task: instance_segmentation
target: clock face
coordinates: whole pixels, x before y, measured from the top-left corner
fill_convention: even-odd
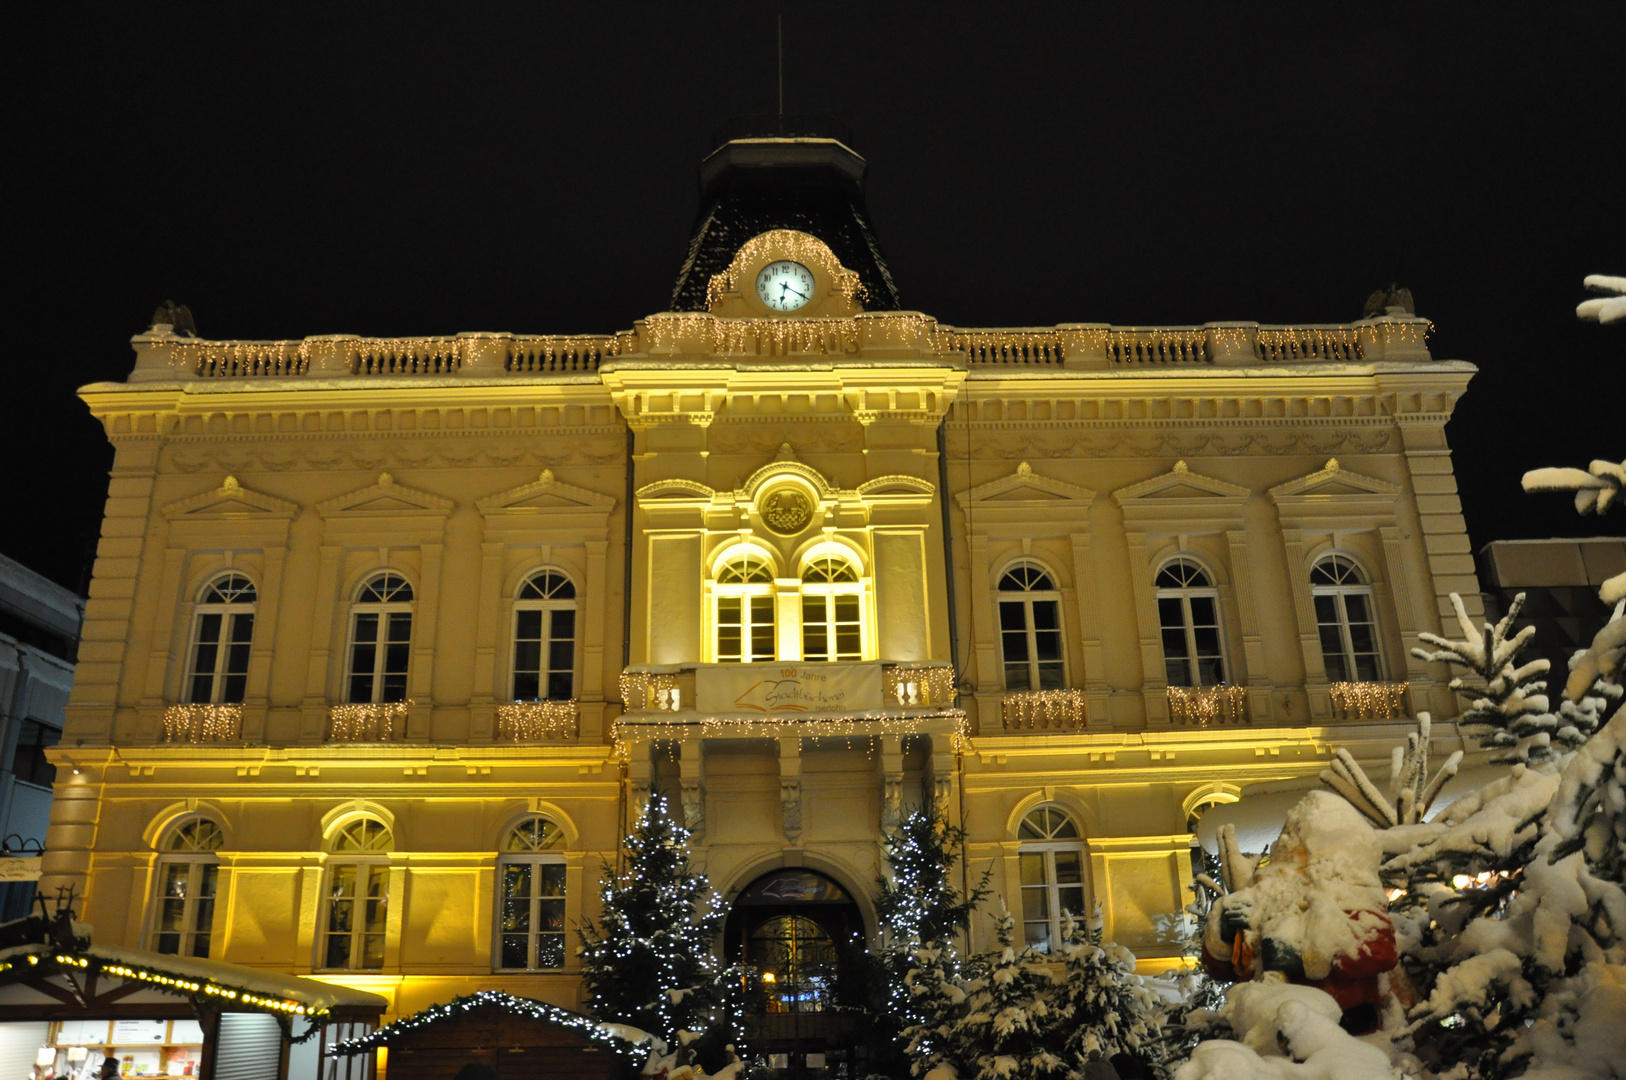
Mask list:
[[[814,280],[810,270],[795,261],[781,260],[770,263],[759,272],[756,279],[756,290],[760,300],[772,310],[780,312],[791,312],[799,309],[808,303],[812,297],[814,289]]]

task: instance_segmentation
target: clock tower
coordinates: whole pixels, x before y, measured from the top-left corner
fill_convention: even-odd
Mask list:
[[[850,148],[850,136],[836,123],[820,118],[765,117],[738,120],[713,133],[713,150],[699,165],[700,205],[688,254],[674,289],[671,311],[707,311],[715,297],[709,287],[713,276],[730,269],[748,241],[774,231],[793,231],[817,238],[833,256],[833,262],[856,273],[860,307],[830,314],[899,310],[898,292],[871,227],[864,199],[866,161]],[[762,308],[751,307],[750,314],[773,312],[809,316],[810,303],[780,288],[796,272],[787,266],[782,274],[772,275],[772,302],[763,297]],[[754,278],[768,264],[752,269],[753,279],[735,283],[742,291],[759,295]],[[817,279],[818,266],[787,256]]]

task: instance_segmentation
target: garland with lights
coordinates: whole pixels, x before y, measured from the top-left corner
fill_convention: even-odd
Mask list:
[[[420,1029],[448,1020],[454,1020],[478,1008],[497,1008],[513,1016],[544,1021],[574,1030],[593,1042],[630,1058],[637,1049],[634,1044],[605,1030],[601,1023],[589,1017],[542,1001],[514,996],[506,992],[487,990],[457,997],[447,1003],[431,1007],[365,1035],[335,1043],[328,1049],[335,1055],[348,1056],[375,1050]]]
[[[1167,697],[1172,723],[1205,726],[1216,723],[1244,723],[1247,719],[1247,701],[1245,689],[1239,686],[1220,685],[1203,687],[1167,687]]]
[[[165,742],[197,744],[232,741],[239,736],[242,714],[242,704],[181,704],[167,707],[163,715]]]
[[[1001,705],[1003,723],[1006,730],[1082,730],[1087,724],[1087,705],[1084,692],[1076,689],[1054,689],[1008,693],[1002,698]]]
[[[69,953],[54,950],[42,953],[30,953],[22,960],[0,962],[0,974],[26,965],[46,973],[54,966],[147,983],[163,991],[192,998],[202,1004],[207,998],[288,1016],[302,1016],[315,1023],[330,1014],[328,1008],[311,1006],[297,1000],[270,997],[243,987],[227,985],[215,980],[169,972],[147,965],[132,965],[100,957],[92,953]]]
[[[333,742],[388,742],[398,739],[397,725],[405,721],[411,701],[404,702],[343,704],[331,706],[328,741]]]
[[[1330,687],[1331,700],[1340,717],[1383,720],[1400,718],[1406,715],[1406,696],[1409,689],[1409,682],[1392,683],[1374,682],[1334,682]]]
[[[578,732],[578,703],[574,698],[566,701],[515,702],[498,706],[496,710],[497,739],[507,741],[555,741],[573,739]]]

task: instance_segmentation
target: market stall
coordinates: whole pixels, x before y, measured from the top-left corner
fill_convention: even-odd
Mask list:
[[[120,1075],[162,1080],[233,1078],[237,1080],[371,1080],[371,1060],[332,1055],[332,1044],[374,1031],[387,1002],[378,996],[312,980],[216,961],[92,944],[90,927],[73,921],[71,910],[51,917],[41,915],[0,925],[0,1080],[52,1077],[95,1077],[105,1057],[120,1060]]]

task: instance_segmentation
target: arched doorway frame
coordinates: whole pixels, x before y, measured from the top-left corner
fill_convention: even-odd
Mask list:
[[[844,890],[858,908],[863,925],[866,948],[873,948],[878,942],[879,919],[867,890],[853,887],[851,867],[804,852],[800,858],[789,859],[781,852],[767,854],[741,865],[732,876],[729,888],[721,893],[721,906],[731,913],[740,896],[759,879],[776,870],[809,870],[829,878]],[[718,949],[724,944],[719,940]]]

